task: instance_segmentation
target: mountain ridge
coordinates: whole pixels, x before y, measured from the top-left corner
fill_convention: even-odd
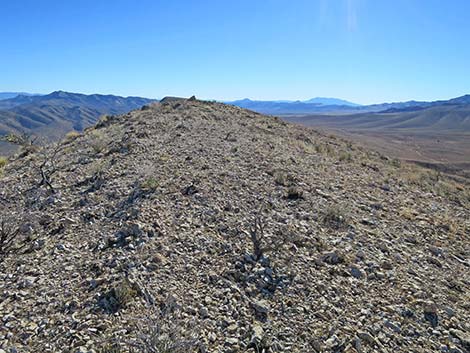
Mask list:
[[[303,101],[258,101],[246,99],[236,101],[226,102],[228,104],[232,104],[244,108],[256,111],[260,113],[275,115],[303,115],[319,113],[335,114],[348,114],[374,112],[383,112],[388,110],[397,111],[410,111],[438,105],[470,104],[470,95],[465,95],[447,100],[427,101],[417,101],[413,100],[402,102],[381,103],[366,105],[353,105],[356,104],[334,98],[330,102],[347,102],[351,105],[339,104],[322,104],[322,98]]]
[[[97,94],[89,95],[59,91],[55,91],[47,95],[33,96],[22,95],[0,101],[0,134],[19,133],[37,134],[52,139],[60,138],[66,133],[72,130],[81,131],[85,128],[94,124],[101,115],[108,114],[121,114],[141,107],[156,100],[138,97],[123,97],[112,95],[103,95]]]
[[[467,294],[470,289],[467,246],[470,227],[470,196],[466,189],[444,176],[403,164],[339,138],[233,106],[210,102],[171,99],[120,115],[108,117],[86,131],[45,147],[31,148],[3,163],[0,179],[0,215],[3,234],[16,235],[12,247],[1,247],[0,274],[2,349],[21,352],[96,352],[155,351],[155,347],[183,347],[178,352],[192,353],[211,352],[392,352],[402,351],[437,352],[443,344],[465,351],[468,310]]]

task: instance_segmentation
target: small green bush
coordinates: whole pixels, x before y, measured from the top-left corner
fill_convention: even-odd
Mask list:
[[[2,169],[7,165],[8,161],[9,160],[5,157],[0,156],[0,169]]]
[[[141,182],[141,188],[145,190],[156,190],[159,185],[158,180],[154,177],[149,177],[147,178]]]

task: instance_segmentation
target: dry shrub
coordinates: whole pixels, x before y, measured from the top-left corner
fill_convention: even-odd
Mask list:
[[[339,157],[339,161],[351,162],[353,158],[352,159],[352,154],[350,152],[346,152],[344,151],[340,153],[338,159]]]
[[[104,151],[107,146],[107,142],[103,133],[103,132],[96,130],[92,130],[90,134],[90,139],[89,144],[92,148],[95,153],[100,153]]]
[[[4,157],[0,156],[0,176],[4,175],[3,174],[3,170],[6,165],[7,165],[8,161],[8,159]]]
[[[75,131],[69,131],[65,136],[65,142],[70,142],[81,136],[81,134],[79,132]]]
[[[334,229],[339,229],[347,227],[348,223],[348,213],[344,206],[338,205],[332,205],[327,208],[325,213],[323,217],[323,222],[328,226]]]
[[[140,282],[139,287],[145,303],[143,307],[139,311],[136,307],[135,318],[130,321],[130,326],[126,329],[129,333],[127,337],[113,337],[106,339],[99,352],[104,353],[118,353],[122,352],[139,353],[193,353],[206,352],[199,340],[195,330],[195,323],[184,321],[180,313],[180,308],[175,299],[170,296],[163,302],[157,305],[153,298]],[[118,330],[122,333],[121,326]]]

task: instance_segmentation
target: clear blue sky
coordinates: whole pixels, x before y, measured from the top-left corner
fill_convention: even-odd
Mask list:
[[[416,99],[423,100],[443,99],[470,93],[470,0],[187,0],[183,1],[135,0],[59,0],[1,0],[0,13],[1,46],[0,61],[0,91],[21,91],[45,93],[60,89],[73,92],[135,95],[159,98],[165,95],[196,96],[201,98],[230,99],[249,97],[255,99],[304,99],[316,96],[331,96],[362,103]]]

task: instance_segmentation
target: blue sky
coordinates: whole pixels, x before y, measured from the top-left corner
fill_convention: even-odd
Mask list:
[[[337,97],[364,104],[388,101],[444,99],[470,93],[470,1],[462,0],[211,0],[190,1],[128,0],[26,1],[0,0],[0,29],[2,34],[0,60],[0,91],[21,91],[45,93],[60,89],[75,92],[146,96],[158,98],[167,95],[189,96],[193,94],[201,98],[230,99],[249,97],[255,99],[304,99],[320,96]]]

